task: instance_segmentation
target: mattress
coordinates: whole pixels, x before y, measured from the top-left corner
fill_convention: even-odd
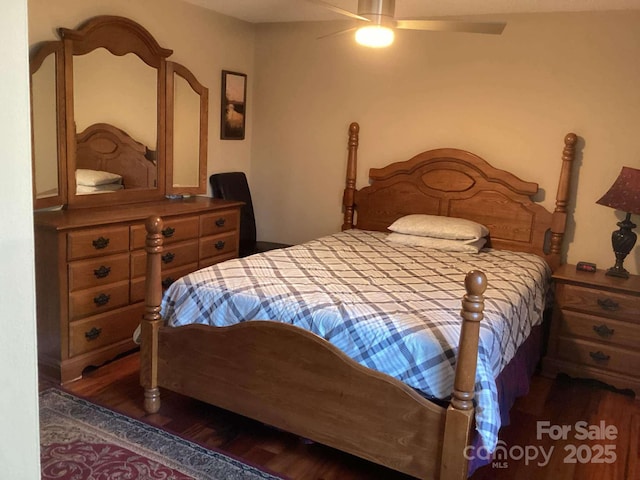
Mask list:
[[[483,320],[481,324],[475,389],[476,427],[484,446],[492,452],[496,447],[501,418],[495,379],[536,325],[541,324],[551,273],[544,259],[532,254],[484,248],[476,254],[441,251],[392,243],[385,233],[360,230],[350,230],[317,239],[297,246],[225,262],[192,273],[175,282],[165,293],[162,303],[162,316],[171,327],[195,323],[222,326],[249,320],[275,320],[292,324],[311,331],[333,344],[358,363],[397,378],[430,399],[448,401],[453,387],[456,357],[461,326],[461,300],[465,293],[464,278],[469,270],[482,270],[488,279]]]

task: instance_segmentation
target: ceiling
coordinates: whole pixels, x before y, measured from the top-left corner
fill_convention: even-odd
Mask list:
[[[640,10],[640,0],[427,0],[396,0],[396,18],[426,18],[444,16],[464,16],[468,15],[549,12],[564,12],[618,10]],[[306,0],[184,0],[190,3],[208,8],[222,14],[253,23],[336,20],[343,20],[347,18]],[[356,12],[358,0],[328,0],[329,3],[349,11]]]

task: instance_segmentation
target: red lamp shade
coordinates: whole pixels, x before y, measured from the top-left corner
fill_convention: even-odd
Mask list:
[[[637,236],[632,230],[637,226],[630,221],[631,214],[640,214],[640,170],[628,167],[623,167],[618,177],[610,188],[596,203],[626,212],[626,218],[616,224],[621,228],[613,232],[612,237],[612,244],[616,260],[615,265],[607,270],[606,274],[612,276],[624,278],[628,278],[629,274],[623,266],[623,262],[625,258],[630,252],[636,243]]]
[[[640,169],[627,167],[623,167],[618,177],[610,188],[596,203],[616,209],[627,213],[640,214]]]

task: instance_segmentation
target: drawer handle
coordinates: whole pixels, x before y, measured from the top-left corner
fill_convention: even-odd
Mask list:
[[[165,277],[167,278],[163,279],[161,283],[163,288],[168,288],[175,280],[171,277]]]
[[[169,227],[167,227],[161,231],[162,235],[166,238],[172,237],[175,232],[175,228]]]
[[[103,293],[93,298],[93,300],[97,307],[98,306],[102,306],[106,305],[109,301],[110,299],[110,295]]]
[[[92,241],[92,244],[94,248],[98,250],[106,248],[109,244],[109,238],[105,238],[101,236],[100,237]]]
[[[593,329],[599,336],[604,337],[609,337],[613,335],[614,333],[614,329],[612,329],[603,324],[598,326],[594,325]]]
[[[225,246],[226,242],[221,240],[219,240],[219,241],[215,243],[215,248],[218,250],[222,250]]]
[[[610,311],[614,311],[618,310],[619,306],[619,304],[613,300],[609,298],[605,298],[607,299],[598,299],[597,302],[600,307],[605,310]]]
[[[162,262],[166,264],[171,263],[174,259],[175,258],[175,254],[171,252],[169,252],[161,256]]]
[[[601,351],[596,351],[598,352],[589,352],[589,354],[593,360],[602,362],[607,361],[610,359],[610,355],[605,354]]]
[[[215,221],[215,225],[218,227],[223,227],[225,225],[226,221],[226,219],[221,217]]]
[[[85,331],[85,336],[88,341],[96,340],[100,335],[103,329],[94,327],[92,329],[86,332]]]
[[[110,273],[112,267],[102,266],[97,269],[94,269],[94,276],[99,279],[107,277]]]

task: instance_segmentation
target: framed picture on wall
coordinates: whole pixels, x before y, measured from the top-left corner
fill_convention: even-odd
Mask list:
[[[224,70],[222,71],[221,106],[221,131],[220,138],[231,140],[243,140],[245,136],[246,96],[246,91],[247,75],[245,74]]]

